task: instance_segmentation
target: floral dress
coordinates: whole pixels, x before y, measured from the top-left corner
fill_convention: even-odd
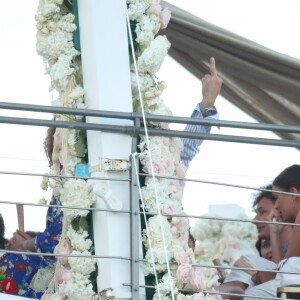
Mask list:
[[[35,299],[40,299],[44,292],[46,287],[31,284],[33,277],[38,275],[38,272],[44,270],[49,270],[49,272],[45,272],[41,274],[48,274],[48,277],[53,276],[55,261],[55,257],[19,254],[5,253],[0,258],[0,293],[12,294]],[[53,253],[55,247],[58,243],[62,230],[62,220],[63,216],[61,208],[49,207],[47,212],[46,221],[46,229],[42,232],[38,233],[34,240],[34,245],[36,249],[36,252],[49,253]],[[50,204],[55,205],[62,205],[59,199],[53,197]],[[45,277],[39,282],[46,282]]]

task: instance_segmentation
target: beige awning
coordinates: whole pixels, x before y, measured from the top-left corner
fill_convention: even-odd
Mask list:
[[[292,125],[300,125],[300,60],[281,54],[240,36],[209,23],[165,1],[163,5],[172,11],[172,17],[167,29],[163,30],[160,34],[165,34],[172,44],[169,55],[193,74],[200,79],[208,72],[208,63],[211,56],[216,57],[218,70],[224,81],[221,94],[229,101],[254,118],[259,122],[266,123]],[[290,133],[275,133],[279,136],[286,139],[300,139],[300,134]]]

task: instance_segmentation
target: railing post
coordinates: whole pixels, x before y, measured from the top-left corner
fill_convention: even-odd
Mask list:
[[[131,157],[131,167],[130,174],[131,178],[130,193],[130,201],[131,219],[130,224],[131,238],[130,242],[131,244],[131,284],[132,300],[139,300],[141,294],[145,294],[145,291],[140,291],[139,285],[144,285],[144,276],[140,264],[140,260],[143,256],[142,250],[142,246],[140,216],[139,212],[140,210],[140,206],[138,184],[138,174],[134,165],[140,161],[137,157],[135,161]],[[137,149],[137,137],[133,137],[132,142],[132,152],[135,153]],[[134,123],[136,127],[140,128],[140,119],[136,118]],[[138,165],[137,169],[140,167]]]

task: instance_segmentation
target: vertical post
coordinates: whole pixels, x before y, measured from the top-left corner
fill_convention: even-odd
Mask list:
[[[145,295],[145,291],[140,288],[139,289],[139,285],[144,285],[144,278],[143,273],[141,267],[140,258],[143,258],[141,234],[140,213],[140,209],[138,183],[137,179],[139,175],[136,171],[134,164],[133,157],[131,163],[131,187],[130,191],[131,207],[131,266],[131,282],[132,296],[132,300],[138,300],[141,294]],[[134,137],[132,141],[132,149],[137,149],[137,137]],[[135,126],[140,127],[140,119],[136,118],[135,121]],[[137,164],[140,159],[136,159]]]
[[[18,225],[19,230],[23,231],[23,232],[25,231],[24,220],[24,208],[23,204],[16,204],[17,213]]]
[[[85,94],[85,101],[89,109],[93,109],[113,111],[132,112],[132,103],[128,41],[126,19],[126,0],[103,1],[95,0],[78,0],[78,8],[83,78]],[[94,239],[96,255],[130,257],[131,252],[130,221],[130,215],[107,212],[93,212]],[[112,159],[129,159],[131,152],[132,140],[130,136],[126,135],[92,131],[87,132],[89,165],[97,165],[100,157]],[[131,265],[129,260],[107,259],[98,259],[99,275],[97,279],[98,291],[112,287],[115,299],[132,299],[130,287],[122,285],[131,281]],[[130,210],[129,191],[130,187],[128,182],[110,181],[110,189],[122,203],[124,210]],[[87,117],[87,122],[118,125],[132,125],[132,121],[103,118]],[[129,172],[116,173],[111,171],[108,177],[123,177],[129,179]],[[94,207],[106,208],[106,204],[98,200]],[[96,176],[97,172],[91,175]]]

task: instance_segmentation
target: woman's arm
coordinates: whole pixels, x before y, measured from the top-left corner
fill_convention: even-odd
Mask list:
[[[61,209],[54,207],[50,207],[47,212],[47,225],[44,231],[37,234],[34,238],[28,234],[19,230],[16,231],[11,239],[7,245],[8,250],[21,251],[25,251],[47,253],[53,253],[54,249],[58,243],[62,230],[62,222],[63,214]],[[60,204],[59,199],[58,202],[51,202],[51,204]]]
[[[287,252],[285,256],[285,258],[296,257],[300,257],[300,226],[294,226],[293,228],[291,241]],[[299,211],[296,217],[295,224],[300,224],[300,211]]]
[[[280,240],[280,234],[283,228],[283,225],[275,224],[269,224],[270,238],[270,242],[272,250],[272,261],[277,264],[282,260],[282,246]],[[278,212],[277,210],[273,208],[270,213],[267,219],[270,221],[274,221],[275,220],[280,221],[279,217]]]

